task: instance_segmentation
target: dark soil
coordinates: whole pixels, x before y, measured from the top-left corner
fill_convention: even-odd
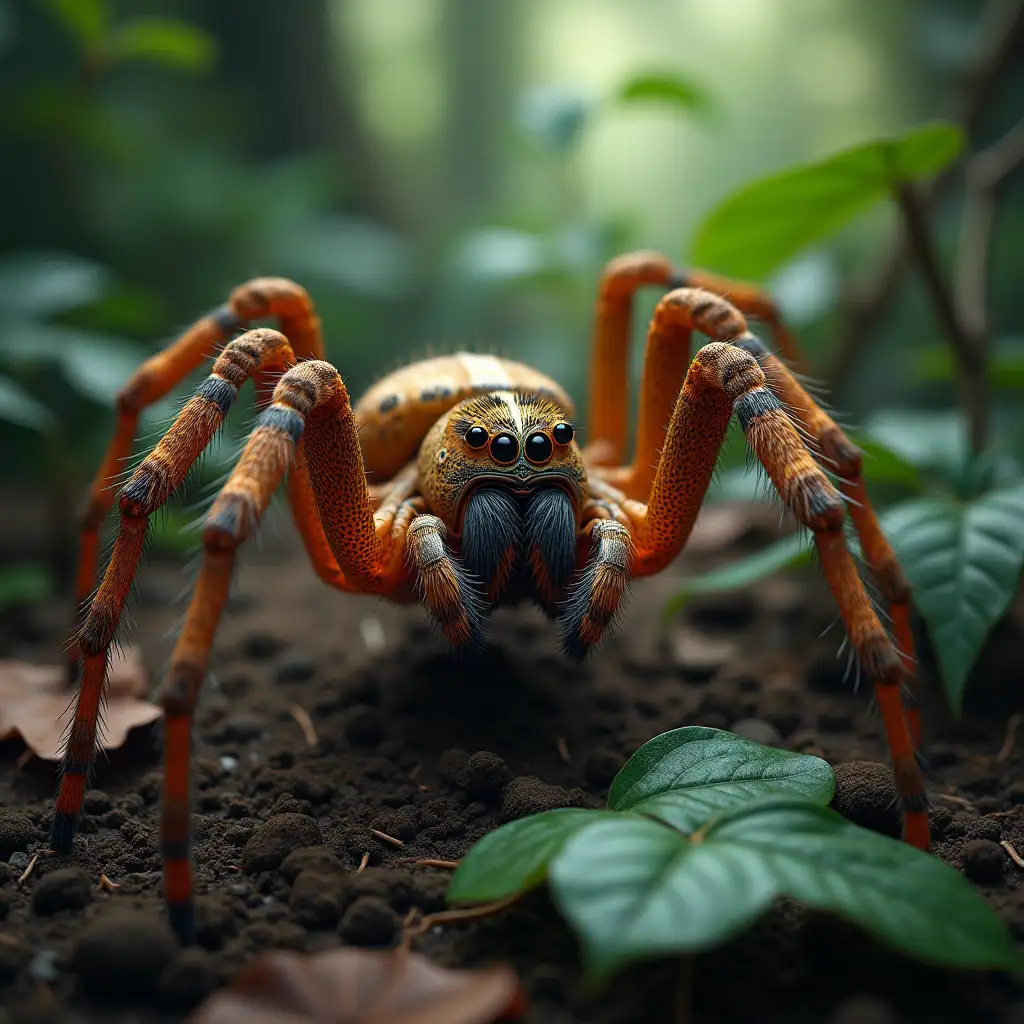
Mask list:
[[[396,942],[409,909],[441,910],[448,872],[400,864],[403,858],[459,859],[477,838],[506,820],[556,806],[599,806],[618,767],[644,740],[686,723],[712,725],[823,756],[838,768],[837,805],[854,820],[887,833],[898,830],[880,723],[845,675],[838,629],[819,639],[835,610],[816,575],[768,580],[745,593],[702,601],[671,627],[658,626],[660,607],[684,574],[709,562],[689,555],[660,578],[639,583],[621,630],[586,666],[573,666],[558,655],[554,628],[529,608],[500,613],[493,622],[492,647],[477,660],[453,661],[418,611],[332,593],[317,581],[283,527],[284,539],[249,554],[216,644],[213,670],[196,719],[194,830],[200,948],[178,951],[161,909],[158,804],[161,771],[155,732],[139,731],[99,766],[72,857],[40,859],[26,885],[17,884],[29,853],[44,846],[52,811],[55,766],[34,759],[19,768],[20,743],[0,744],[0,1021],[174,1020],[258,953],[275,947],[312,951],[342,943],[384,947]],[[743,936],[695,962],[693,998],[695,1020],[813,1022],[1024,1021],[1024,987],[1005,977],[925,968],[873,942],[849,925],[782,903]],[[1019,936],[1024,937],[1024,877],[998,844],[1007,839],[1024,853],[1024,735],[1006,759],[998,760],[1019,679],[1024,617],[1019,606],[988,647],[966,719],[955,729],[945,715],[925,650],[927,755],[938,856],[964,870]],[[518,968],[530,996],[529,1022],[627,1022],[672,1020],[681,977],[678,961],[632,967],[601,995],[587,993],[574,939],[541,892],[495,918],[432,932],[416,948],[449,966],[506,958]],[[181,613],[174,600],[188,578],[176,567],[160,563],[143,571],[134,641],[157,677]],[[46,661],[58,658],[68,609],[59,602],[19,610],[0,623],[0,654]],[[319,742],[309,747],[290,708],[297,705],[312,716]],[[101,873],[120,886],[114,893],[97,887]],[[372,829],[403,842],[402,849],[374,836]]]

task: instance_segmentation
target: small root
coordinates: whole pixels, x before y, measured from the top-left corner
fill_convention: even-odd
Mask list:
[[[955,794],[947,793],[939,793],[935,795],[937,799],[941,799],[972,811],[974,810],[974,805],[966,799]]]
[[[116,892],[121,887],[120,883],[113,883],[105,873],[101,873],[97,887],[97,889],[112,892]]]
[[[372,835],[397,847],[401,848],[405,848],[405,843],[401,840],[387,834],[379,830],[370,828],[370,831]]]
[[[362,856],[361,860],[356,873],[362,873],[367,866],[370,858],[370,851],[365,851]]]
[[[1010,842],[1003,840],[1000,844],[1019,868],[1024,869],[1024,861]]]
[[[1002,763],[1009,759],[1015,745],[1017,733],[1022,720],[1024,720],[1024,713],[1019,712],[1014,714],[1009,718],[1003,743],[999,751],[995,756],[995,761]]]
[[[403,858],[393,863],[405,865],[427,867],[449,870],[455,870],[460,866],[458,861],[429,858]]]
[[[556,748],[559,755],[566,764],[571,763],[571,757],[565,738],[561,735],[556,738]]]
[[[438,912],[424,916],[419,922],[407,928],[403,935],[402,946],[407,949],[413,941],[436,927],[469,922],[500,913],[521,899],[522,894],[518,893],[490,903],[464,908]]]
[[[293,703],[289,707],[289,713],[297,723],[302,731],[307,745],[311,747],[316,747],[319,742],[318,736],[311,718],[308,712],[301,706]]]
[[[32,857],[24,871],[18,879],[16,884],[24,884],[30,876],[40,856],[40,852],[36,852]]]

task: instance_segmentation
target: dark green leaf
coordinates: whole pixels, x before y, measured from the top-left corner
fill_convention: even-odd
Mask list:
[[[968,456],[969,450],[965,421],[960,410],[895,409],[878,411],[868,418],[864,430],[868,436],[911,465],[921,470],[939,470],[948,478],[960,473]]]
[[[625,80],[618,89],[616,98],[619,103],[630,104],[650,102],[664,104],[690,111],[701,113],[708,113],[713,107],[711,98],[705,89],[692,79],[677,73],[667,72],[647,72],[635,75]]]
[[[37,431],[44,431],[54,423],[54,416],[46,407],[30,395],[15,381],[7,377],[0,377],[0,420]]]
[[[524,131],[545,150],[558,154],[564,154],[573,148],[585,126],[593,106],[589,98],[573,90],[557,87],[546,87],[531,91],[524,97],[520,109],[520,123]]]
[[[70,34],[74,36],[83,48],[91,47],[98,42],[105,32],[109,22],[109,12],[106,0],[45,0],[47,6],[56,18]]]
[[[446,897],[450,902],[465,901],[489,901],[534,888],[545,880],[549,861],[561,848],[571,835],[606,816],[607,812],[583,809],[567,808],[541,813],[506,824],[480,839],[462,860],[452,879]]]
[[[986,366],[987,375],[991,383],[999,389],[1019,391],[1024,390],[1024,338],[1011,337],[999,339],[992,347]],[[959,375],[958,365],[948,345],[933,345],[921,349],[916,356],[915,365],[918,378],[925,381],[956,381]]]
[[[834,775],[829,765],[820,758],[764,746],[718,729],[703,727],[684,727],[664,733],[644,744],[629,760],[614,779],[607,802],[611,811],[631,811],[655,818],[683,832],[692,832],[716,813],[767,795],[788,795],[827,805],[834,794]]]
[[[825,159],[777,173],[738,190],[713,209],[696,231],[691,262],[725,273],[756,279],[763,278],[805,247],[828,236],[861,211],[887,195],[898,182],[932,177],[958,155],[965,141],[960,127],[942,122],[920,126],[896,138],[880,140],[850,148]]]
[[[626,962],[648,957],[707,949],[727,939],[760,916],[778,896],[788,896],[816,909],[838,913],[896,947],[926,961],[975,968],[1018,968],[1021,963],[1005,925],[964,877],[931,855],[851,824],[830,809],[799,801],[769,800],[746,805],[722,816],[692,838],[633,814],[596,822],[569,839],[549,867],[549,884],[556,903],[581,937],[590,974],[599,979]]]
[[[968,675],[987,636],[1005,612],[1019,584],[1024,557],[1024,483],[984,494],[971,502],[959,502],[949,499],[915,499],[887,511],[884,521],[887,534],[914,590],[914,601],[924,617],[935,647],[949,703],[959,712]]]
[[[811,547],[806,533],[803,529],[776,542],[755,554],[686,580],[681,590],[667,602],[664,611],[666,615],[674,614],[694,595],[740,589],[781,570],[807,564],[811,561]]]
[[[107,57],[114,63],[137,60],[191,73],[200,73],[211,69],[217,55],[217,43],[213,36],[199,27],[177,19],[157,16],[138,17],[120,25],[111,34],[107,43]]]
[[[96,302],[107,292],[110,282],[110,274],[106,268],[83,258],[62,253],[39,253],[5,258],[0,263],[0,313],[11,316],[42,317],[52,316]]]
[[[53,587],[53,580],[49,572],[44,566],[31,563],[5,565],[0,571],[0,607],[6,607],[11,605],[43,600],[49,596]]]
[[[922,490],[923,482],[917,468],[913,464],[896,452],[873,438],[865,437],[855,437],[855,442],[863,453],[862,473],[867,483],[899,485],[917,491]]]

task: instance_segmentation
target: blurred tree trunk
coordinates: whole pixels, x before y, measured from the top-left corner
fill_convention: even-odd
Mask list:
[[[350,99],[353,94],[350,71],[345,65],[343,49],[334,45],[329,0],[303,0],[295,4],[277,0],[222,0],[201,6],[202,15],[222,44],[221,79],[240,86],[253,100],[252,122],[274,126],[274,131],[255,129],[250,142],[252,156],[269,158],[322,150],[336,155],[347,209],[389,224],[394,220],[377,172],[374,148],[364,134]]]

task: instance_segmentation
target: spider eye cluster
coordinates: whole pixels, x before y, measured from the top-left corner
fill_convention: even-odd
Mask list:
[[[465,434],[465,441],[469,448],[478,451],[489,446],[489,452],[494,461],[502,465],[508,465],[516,461],[520,453],[519,440],[509,432],[503,431],[492,437],[486,427],[478,424],[470,427]],[[566,422],[557,422],[549,433],[542,430],[536,430],[527,437],[524,447],[526,458],[532,463],[539,465],[548,461],[552,456],[556,445],[564,446],[572,442],[574,435],[574,427]]]

